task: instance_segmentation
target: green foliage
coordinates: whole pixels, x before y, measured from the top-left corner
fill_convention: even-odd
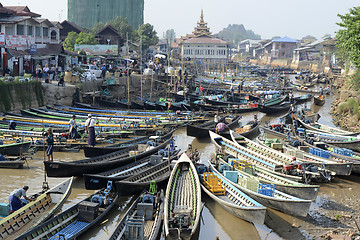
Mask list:
[[[143,51],[148,49],[149,47],[158,43],[159,39],[157,35],[157,33],[154,29],[154,26],[148,23],[142,25],[140,25],[138,30],[136,32],[136,41],[140,41],[140,37],[142,41],[142,47]]]
[[[63,43],[63,45],[66,50],[73,51],[76,44],[81,45],[93,45],[98,44],[98,42],[95,38],[94,34],[90,33],[84,33],[82,32],[78,34],[74,32],[70,32],[67,37]]]
[[[128,36],[129,40],[134,40],[135,35],[133,27],[129,24],[126,18],[120,17],[118,16],[112,21],[107,24],[109,24],[116,29],[121,36],[125,39],[126,39],[126,35],[128,32]]]
[[[341,22],[336,24],[342,28],[336,33],[336,38],[337,42],[336,44],[339,51],[338,57],[342,58],[344,61],[354,65],[355,67],[360,68],[360,7],[355,7],[350,9],[350,12],[344,15],[337,14],[341,21]]]
[[[358,70],[354,75],[350,76],[348,83],[349,83],[349,87],[352,89],[356,90],[356,91],[360,90],[360,70]]]
[[[97,33],[103,28],[107,25],[106,24],[101,22],[96,22],[98,23],[95,23],[94,27],[88,31],[95,35]]]
[[[260,40],[261,38],[261,36],[256,34],[251,30],[246,30],[244,26],[241,23],[240,25],[236,24],[231,24],[226,28],[225,28],[217,34],[217,36],[224,39],[224,40],[232,42],[236,44],[243,40],[247,39]]]

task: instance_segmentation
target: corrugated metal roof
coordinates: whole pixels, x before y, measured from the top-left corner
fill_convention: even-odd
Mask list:
[[[298,41],[288,37],[284,37],[282,38],[278,38],[271,41],[274,42],[284,42],[293,43],[297,43]]]

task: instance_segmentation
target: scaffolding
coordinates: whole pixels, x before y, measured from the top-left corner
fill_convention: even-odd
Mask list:
[[[134,29],[138,29],[138,26],[144,23],[144,0],[68,0],[68,20],[76,24],[81,27],[92,28],[97,23],[106,23],[116,18],[117,16],[122,17],[127,19],[129,23]]]

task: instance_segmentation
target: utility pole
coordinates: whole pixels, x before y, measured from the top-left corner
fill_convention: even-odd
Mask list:
[[[129,61],[127,61],[127,84],[128,100],[128,110],[130,107],[130,76],[129,76],[130,74]],[[126,34],[127,42],[127,54],[129,58],[129,44],[128,33]]]
[[[141,95],[141,101],[143,101],[143,90],[142,81],[143,77],[142,66],[142,34],[140,37],[140,73],[141,77],[140,79]]]

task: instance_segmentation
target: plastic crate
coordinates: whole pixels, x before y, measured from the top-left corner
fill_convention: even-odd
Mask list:
[[[220,173],[224,173],[226,171],[231,171],[232,169],[232,167],[226,164],[222,163],[220,163],[219,165],[219,169],[218,167]]]
[[[321,150],[320,155],[320,157],[328,159],[330,159],[330,152],[329,151]]]
[[[344,155],[344,150],[343,149],[335,148],[334,151],[335,153],[340,155]]]
[[[314,150],[316,149],[312,148],[309,148],[309,153],[313,155],[315,155],[315,151]]]
[[[224,171],[224,177],[231,181],[231,182],[236,183],[238,182],[238,172],[236,171]]]
[[[259,185],[259,181],[255,179],[249,178],[239,178],[239,184],[243,187],[249,190],[257,193],[258,191]]]
[[[258,189],[258,193],[271,197],[274,197],[275,193],[275,185],[273,184],[261,184],[260,182]]]

